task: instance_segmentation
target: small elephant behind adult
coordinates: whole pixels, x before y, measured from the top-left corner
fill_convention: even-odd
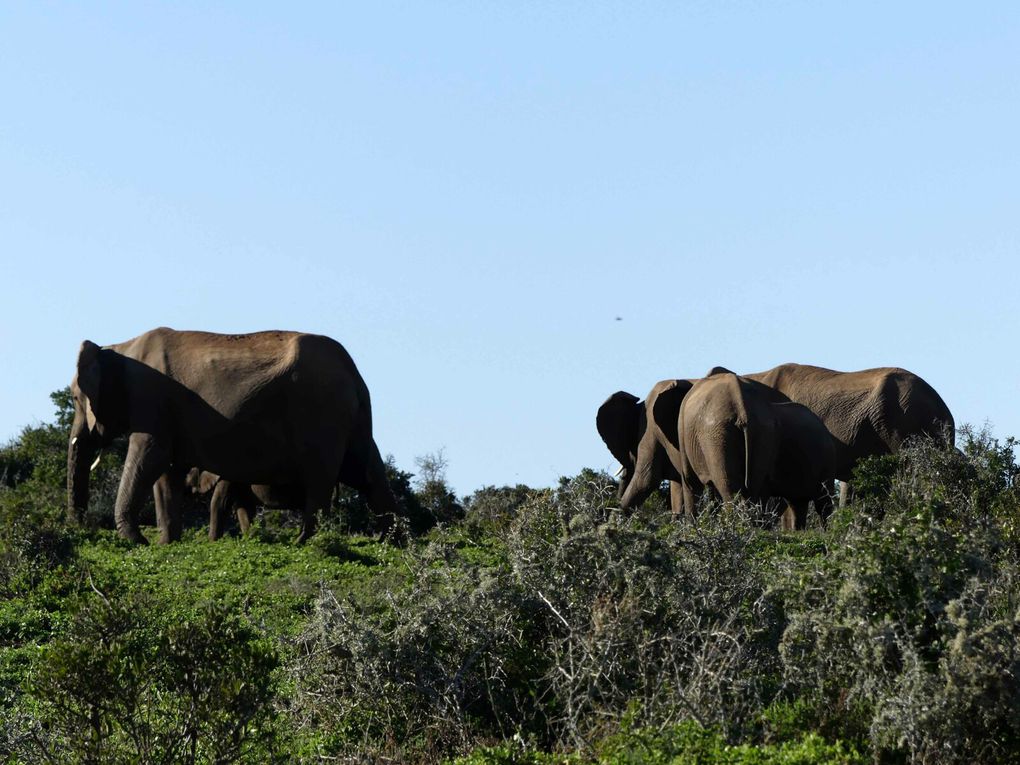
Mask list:
[[[256,507],[261,506],[276,509],[300,509],[304,503],[304,492],[298,487],[275,487],[261,484],[249,485],[228,481],[211,472],[193,468],[186,475],[185,485],[197,494],[211,493],[209,523],[209,539],[215,541],[223,536],[228,514],[232,508],[236,513],[241,533],[247,535]]]
[[[811,501],[824,521],[832,511],[832,498],[836,465],[836,449],[830,434],[821,421],[807,407],[790,401],[767,386],[729,372],[717,370],[696,383],[685,397],[680,410],[678,426],[680,437],[684,504],[690,513],[696,508],[698,498],[708,489],[713,489],[727,503],[739,497],[761,503],[775,497],[783,498],[792,510],[795,528],[805,529],[808,509]]]

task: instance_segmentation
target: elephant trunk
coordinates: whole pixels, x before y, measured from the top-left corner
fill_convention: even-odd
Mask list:
[[[660,456],[656,454],[654,458],[643,462],[639,460],[635,467],[632,478],[627,482],[625,490],[620,498],[620,507],[626,510],[635,508],[641,505],[658,485],[662,481],[663,473]]]
[[[617,490],[617,498],[621,503],[631,482],[631,471],[624,467],[622,467],[617,476],[618,483]]]
[[[80,523],[83,519],[89,503],[89,486],[90,468],[97,450],[94,440],[85,427],[79,426],[77,421],[72,429],[68,447],[67,470],[67,493],[68,497],[67,514],[70,523]]]
[[[381,530],[385,533],[391,528],[400,512],[398,504],[391,490],[384,462],[373,439],[370,448],[368,474],[368,490],[366,494],[366,500],[371,510],[377,519]]]

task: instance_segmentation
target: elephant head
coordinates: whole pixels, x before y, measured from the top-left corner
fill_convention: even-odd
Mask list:
[[[610,396],[598,409],[596,423],[599,434],[613,456],[620,464],[618,491],[618,496],[621,500],[633,476],[638,447],[644,423],[644,407],[636,396],[625,391],[618,391]]]
[[[622,466],[618,494],[622,508],[638,507],[665,479],[680,481],[680,475],[676,466],[680,464],[679,457],[678,420],[680,405],[693,383],[687,380],[665,380],[656,384],[643,402],[628,392],[619,391],[608,398],[599,409],[596,420],[597,429],[612,454]]]
[[[122,388],[118,383],[118,372],[115,355],[87,340],[82,343],[78,356],[76,372],[70,387],[74,404],[74,417],[69,440],[67,468],[68,516],[71,521],[79,521],[89,504],[89,472],[97,463],[98,451],[126,430],[125,399]]]
[[[216,474],[193,467],[187,473],[185,479],[185,485],[195,494],[205,494],[213,490],[220,481],[220,477]]]

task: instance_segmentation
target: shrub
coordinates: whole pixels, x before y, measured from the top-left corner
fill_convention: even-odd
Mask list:
[[[486,536],[504,536],[524,505],[542,491],[520,484],[513,486],[485,486],[469,495],[464,500],[465,515],[463,525],[470,535],[479,538]]]
[[[366,605],[324,587],[299,645],[299,656],[288,670],[295,688],[290,711],[298,729],[316,730],[320,756],[342,753],[379,751],[402,758],[427,759],[471,741],[475,736],[494,736],[529,725],[534,709],[534,684],[545,668],[535,640],[529,635],[534,605],[526,602],[504,572],[449,567],[452,550],[441,544],[430,544],[420,557],[410,556],[411,580],[409,588],[381,593],[378,602]]]
[[[385,463],[386,473],[392,492],[398,506],[398,514],[405,519],[408,527],[413,534],[422,534],[435,525],[435,518],[422,505],[411,484],[412,474],[397,468],[392,456],[388,456]],[[379,529],[376,518],[361,494],[352,488],[339,485],[333,499],[330,516],[339,519],[345,529],[358,533],[377,533]]]
[[[747,517],[732,518],[706,512],[697,526],[677,526],[660,513],[658,527],[638,515],[627,519],[612,511],[613,486],[583,474],[580,480],[564,482],[554,498],[540,498],[523,509],[509,544],[512,565],[525,590],[545,603],[549,628],[547,643],[553,661],[545,680],[550,690],[557,737],[564,743],[585,747],[628,715],[647,724],[666,724],[691,718],[706,726],[721,725],[734,732],[749,724],[767,700],[778,669],[774,647],[779,637],[778,613],[749,548],[755,532]]]
[[[176,613],[165,605],[137,596],[109,602],[97,599],[79,613],[66,635],[43,648],[25,688],[30,698],[20,712],[17,755],[25,761],[100,762],[263,762],[275,759],[275,730],[271,703],[275,692],[276,653],[250,624],[212,605],[196,614]]]
[[[784,586],[790,620],[781,645],[789,692],[816,699],[823,717],[836,718],[850,711],[846,736],[866,735],[876,751],[903,755],[913,762],[1006,762],[1020,747],[1020,647],[1017,549],[1008,532],[1020,509],[1010,486],[1016,471],[1011,452],[986,434],[961,430],[962,449],[948,450],[920,440],[895,456],[896,470],[886,474],[887,494],[867,496],[841,516],[842,530],[826,556],[791,568]]]

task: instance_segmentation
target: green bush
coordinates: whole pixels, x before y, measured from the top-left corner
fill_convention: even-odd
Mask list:
[[[123,763],[136,762],[264,762],[278,759],[272,702],[276,691],[274,670],[278,662],[274,648],[251,625],[220,608],[209,606],[196,613],[182,613],[162,603],[139,597],[108,601],[97,598],[77,616],[66,635],[43,648],[26,683],[27,698],[18,717],[17,756],[28,762],[42,761]]]
[[[827,556],[790,569],[783,587],[789,619],[781,647],[789,693],[815,699],[823,718],[845,717],[848,737],[867,736],[875,750],[921,762],[1006,762],[1020,749],[1020,605],[1018,556],[1009,528],[1020,512],[1011,484],[1016,471],[1010,443],[1005,448],[986,434],[962,430],[960,450],[946,450],[928,442],[917,442],[896,456],[896,470],[887,476],[887,494],[867,497],[844,513],[843,527]]]
[[[749,518],[706,513],[696,526],[674,524],[669,514],[659,514],[653,523],[639,514],[626,518],[613,511],[612,485],[585,477],[564,483],[554,497],[540,498],[524,508],[510,538],[509,556],[524,589],[546,605],[548,630],[545,649],[554,659],[545,680],[549,688],[557,740],[565,744],[585,744],[629,715],[646,724],[664,724],[691,718],[706,726],[722,725],[734,733],[747,727],[769,700],[779,669],[775,648],[781,631],[780,614],[767,589],[763,570],[750,551],[757,533]]]
[[[370,603],[324,587],[299,645],[298,657],[289,669],[295,690],[290,703],[295,727],[317,731],[317,747],[322,756],[374,751],[402,759],[418,759],[467,744],[479,736],[497,736],[504,731],[534,725],[534,688],[546,665],[537,648],[541,644],[530,635],[535,606],[524,598],[505,572],[452,565],[456,551],[439,541],[406,558],[411,572],[407,588],[378,592],[378,599]]]

